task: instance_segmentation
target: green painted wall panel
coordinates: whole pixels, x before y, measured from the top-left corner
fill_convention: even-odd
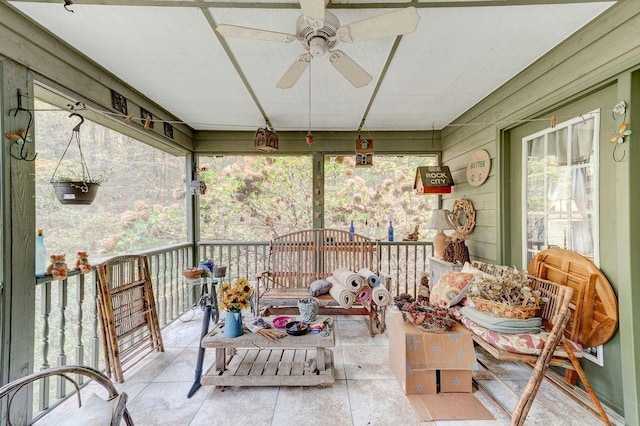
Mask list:
[[[509,193],[509,187],[521,188],[519,149],[512,152],[513,142],[520,140],[523,134],[549,127],[550,121],[520,125],[521,121],[549,117],[556,113],[559,122],[600,106],[603,110],[601,132],[601,225],[601,268],[617,290],[623,285],[631,296],[638,297],[630,290],[634,281],[640,282],[638,261],[633,267],[625,266],[618,257],[622,249],[626,257],[637,260],[640,256],[639,241],[620,242],[622,229],[614,223],[602,221],[606,217],[630,218],[632,206],[640,210],[637,198],[629,194],[640,193],[639,167],[624,172],[611,158],[611,146],[608,141],[618,123],[611,120],[611,111],[619,96],[613,85],[620,76],[640,67],[640,1],[623,0],[476,105],[456,120],[456,125],[442,130],[443,163],[452,167],[456,181],[453,193],[443,197],[443,206],[450,207],[454,200],[463,196],[473,201],[478,217],[491,210],[496,225],[485,224],[478,235],[472,234],[468,246],[473,259],[521,265],[521,193]],[[640,424],[638,404],[640,406],[638,371],[633,356],[621,357],[621,352],[640,353],[631,337],[621,339],[619,332],[605,347],[605,367],[601,368],[589,362],[583,364],[596,391],[607,404],[625,416],[626,424]],[[462,167],[479,146],[491,152],[492,168],[490,178],[480,188],[466,185]],[[620,328],[628,331],[629,337],[637,334],[640,327],[630,304],[620,303]],[[494,206],[486,205],[486,193],[495,194]],[[632,107],[640,108],[640,98],[627,99]],[[493,233],[496,237],[490,241],[484,241],[486,233]],[[630,379],[627,372],[634,373]]]

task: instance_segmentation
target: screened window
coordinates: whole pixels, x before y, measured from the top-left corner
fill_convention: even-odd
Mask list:
[[[204,241],[215,240],[246,241],[262,241],[269,240],[276,236],[299,230],[312,228],[312,161],[310,156],[228,156],[206,157],[199,158],[200,177],[207,185],[206,193],[199,198],[200,208],[200,239]]]
[[[436,155],[422,156],[408,156],[374,155],[372,166],[356,166],[354,156],[329,156],[325,158],[325,227],[347,230],[353,220],[355,232],[374,239],[387,240],[388,225],[392,220],[394,231],[394,240],[400,240],[418,227],[421,240],[428,236],[428,231],[424,227],[430,218],[431,210],[437,207],[437,196],[416,195],[413,188],[417,166],[437,165]]]
[[[595,111],[524,138],[523,167],[525,171],[523,209],[524,214],[523,239],[525,246],[523,264],[527,265],[537,252],[550,247],[557,247],[572,250],[582,254],[598,264],[598,173],[599,111]]]
[[[186,241],[185,158],[171,155],[85,118],[79,132],[82,151],[92,178],[108,176],[107,180],[101,184],[95,199],[91,205],[63,205],[56,198],[50,180],[72,134],[72,129],[80,121],[74,117],[69,118],[69,111],[35,100],[35,132],[38,155],[36,161],[36,227],[43,229],[48,253],[65,253],[72,262],[76,251],[85,249],[90,256],[136,252]],[[80,154],[76,144],[72,143],[55,175],[75,176],[79,174]]]

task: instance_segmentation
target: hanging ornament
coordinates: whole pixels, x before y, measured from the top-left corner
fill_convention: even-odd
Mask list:
[[[625,137],[630,135],[632,132],[628,127],[627,123],[622,123],[618,128],[618,133],[613,136],[610,140],[611,144],[612,143],[622,144],[625,140]]]
[[[314,136],[312,134],[310,130],[309,130],[305,138],[307,144],[310,146],[312,145],[314,140]]]

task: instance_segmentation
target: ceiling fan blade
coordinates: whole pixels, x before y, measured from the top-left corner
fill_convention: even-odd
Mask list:
[[[403,9],[352,23],[338,29],[336,36],[341,42],[356,42],[410,33],[415,31],[420,18],[415,7],[408,7]]]
[[[340,50],[335,50],[330,53],[329,59],[330,63],[348,80],[357,88],[365,86],[372,80],[372,77],[351,58]]]
[[[282,42],[291,42],[297,39],[295,36],[290,34],[244,27],[225,24],[221,24],[216,27],[216,31],[220,34],[224,36],[234,37],[247,39]]]
[[[299,56],[289,68],[277,84],[276,87],[283,89],[289,88],[293,87],[302,75],[307,68],[309,64],[310,58],[308,54],[304,54]]]
[[[324,21],[325,17],[325,0],[299,0],[303,15],[308,18],[315,20]]]

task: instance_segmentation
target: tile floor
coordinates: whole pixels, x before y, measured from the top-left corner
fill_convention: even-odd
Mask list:
[[[124,374],[126,382],[117,386],[120,391],[125,391],[129,397],[128,407],[136,425],[335,425],[408,425],[467,426],[509,425],[509,418],[492,400],[484,390],[476,390],[475,395],[496,418],[491,421],[453,421],[419,422],[389,367],[388,340],[385,334],[370,338],[364,317],[336,317],[336,346],[334,350],[336,384],[330,387],[319,388],[313,387],[201,387],[190,400],[185,397],[193,382],[200,333],[202,314],[199,310],[192,320],[185,322],[177,321],[163,330],[165,352],[153,354]],[[600,425],[600,421],[549,383],[543,383],[526,421],[526,425]],[[517,393],[522,391],[531,372],[528,367],[511,362],[499,363],[479,353],[479,357],[502,379],[497,380],[485,370],[474,373],[474,377],[483,384],[507,407],[514,407],[518,399],[510,388]],[[41,419],[36,425],[55,425],[78,405],[75,400],[70,399]],[[83,394],[100,393],[91,383],[83,390]],[[205,370],[213,361],[213,350],[205,356]],[[189,319],[192,315],[188,313],[182,318]]]

